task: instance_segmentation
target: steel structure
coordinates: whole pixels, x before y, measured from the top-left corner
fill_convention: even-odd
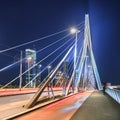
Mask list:
[[[26,108],[30,108],[34,106],[37,102],[43,92],[47,87],[48,89],[48,96],[46,97],[51,97],[50,91],[52,94],[53,98],[55,97],[53,89],[56,86],[61,88],[62,92],[62,96],[66,96],[71,93],[73,94],[82,90],[83,91],[88,89],[89,88],[97,88],[98,90],[102,90],[102,86],[101,83],[100,78],[96,64],[93,52],[91,36],[90,30],[89,15],[87,14],[85,15],[84,34],[83,42],[82,47],[79,43],[79,38],[78,33],[79,31],[75,29],[72,29],[72,32],[75,32],[75,40],[73,41],[56,56],[52,62],[50,60],[50,62],[46,68],[40,70],[37,74],[35,73],[37,64],[38,65],[42,63],[41,62],[48,58],[58,50],[61,48],[71,40],[73,39],[71,38],[64,43],[59,47],[57,48],[44,58],[36,64],[36,51],[30,49],[26,49],[26,71],[22,72],[22,60],[23,60],[21,56],[21,60],[20,75],[4,86],[3,87],[3,88],[7,86],[19,78],[20,78],[20,89],[21,91],[22,83],[22,75],[26,73],[27,84],[23,87],[27,87],[29,84],[29,87],[36,87],[36,82],[35,82],[39,75],[40,76],[41,76],[41,73],[46,70],[47,74],[45,78],[41,80],[41,77],[40,78],[40,84],[38,85],[39,89],[38,90],[35,94],[25,106]],[[63,53],[65,54],[58,60],[60,60],[54,68],[54,64],[51,68],[50,64],[51,66],[56,59]],[[71,57],[71,53],[72,55],[72,61],[73,65],[67,64],[66,60]],[[7,51],[23,45],[29,44],[27,43],[7,49]],[[42,49],[42,50],[48,47],[49,46],[50,48],[50,44],[48,46]],[[82,29],[80,33],[81,35],[82,33]]]
[[[70,91],[71,86],[73,87],[72,92],[78,92],[80,87],[84,88],[86,80],[87,81],[88,81],[89,67],[90,66],[93,68],[89,70],[92,71],[92,77],[89,77],[90,82],[92,83],[93,81],[93,77],[96,82],[98,90],[102,90],[102,87],[98,71],[94,57],[92,46],[90,30],[89,17],[89,16],[87,13],[85,16],[85,23],[84,36],[84,40],[82,52],[80,59],[81,60],[77,59],[77,56],[75,56],[77,50],[76,45],[77,37],[75,43],[75,48],[74,61],[75,59],[74,65],[74,69],[72,74],[69,80],[68,79],[68,84],[65,84],[67,88],[68,89],[64,89],[65,95],[68,95]],[[47,86],[49,84],[53,77],[56,73],[58,69],[62,64],[69,54],[73,48],[73,45],[69,50],[64,57],[53,71],[51,71],[47,78],[46,78],[44,83],[39,89],[37,92],[33,97],[25,106],[27,108],[29,108],[35,105],[38,99],[39,98],[43,91]],[[79,77],[75,77],[76,72],[77,70],[77,76]],[[73,85],[74,82],[72,81],[75,81],[75,84]]]

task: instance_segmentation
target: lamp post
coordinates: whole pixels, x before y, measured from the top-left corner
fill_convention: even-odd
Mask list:
[[[42,65],[40,63],[39,67],[39,71],[40,73],[39,80],[41,84],[41,69]]]
[[[21,50],[20,62],[20,80],[19,85],[19,89],[21,92],[22,82],[22,52]]]
[[[30,63],[32,59],[32,57],[30,56],[28,57],[27,57],[28,69],[28,82],[30,82],[30,72],[29,67],[30,69]]]
[[[80,31],[73,27],[73,28],[70,29],[70,32],[71,34],[75,34],[75,43],[74,56],[74,81],[76,85],[76,79],[75,81],[76,75],[76,69],[77,55],[77,40],[78,34]]]
[[[21,92],[22,84],[22,49],[20,52],[20,57],[17,56],[19,55],[15,55],[14,58],[14,62],[15,62],[18,61],[16,62],[20,61],[20,69],[19,78],[20,76],[19,83],[19,89]]]
[[[48,96],[50,96],[50,90],[49,92],[50,83],[48,83]],[[50,65],[46,68],[48,68],[48,75],[49,75],[51,67]]]
[[[48,75],[49,75],[51,67],[49,64],[48,69]]]

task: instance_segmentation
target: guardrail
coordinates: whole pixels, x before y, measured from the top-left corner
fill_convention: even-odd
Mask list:
[[[109,87],[106,87],[106,88],[105,92],[115,100],[120,104],[120,91]]]

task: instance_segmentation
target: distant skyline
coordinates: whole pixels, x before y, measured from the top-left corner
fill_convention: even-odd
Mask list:
[[[69,28],[74,25],[76,25],[83,21],[86,13],[88,13],[90,16],[91,33],[92,37],[93,49],[100,76],[102,81],[109,82],[113,84],[120,84],[119,72],[120,66],[120,52],[119,54],[120,48],[120,22],[119,24],[120,18],[120,5],[118,0],[81,0],[62,0],[58,1],[54,0],[48,1],[50,0],[22,0],[18,1],[12,0],[1,0],[0,3],[0,49],[5,49],[5,48],[24,43],[47,35],[64,29]],[[0,54],[1,59],[0,68],[12,63],[14,59],[15,55],[18,55],[20,49],[31,48],[33,47],[32,43],[31,45],[26,47],[20,48],[15,51],[6,52],[5,54],[12,56],[12,57],[7,57],[7,56]],[[5,78],[7,74],[4,72],[0,74],[0,79],[3,81],[8,78]],[[37,49],[44,46],[35,44],[35,48]],[[45,44],[50,44],[48,43],[42,42]]]

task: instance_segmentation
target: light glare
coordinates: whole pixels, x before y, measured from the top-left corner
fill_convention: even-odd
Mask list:
[[[70,32],[71,34],[75,34],[77,31],[77,29],[75,28],[71,28]]]

